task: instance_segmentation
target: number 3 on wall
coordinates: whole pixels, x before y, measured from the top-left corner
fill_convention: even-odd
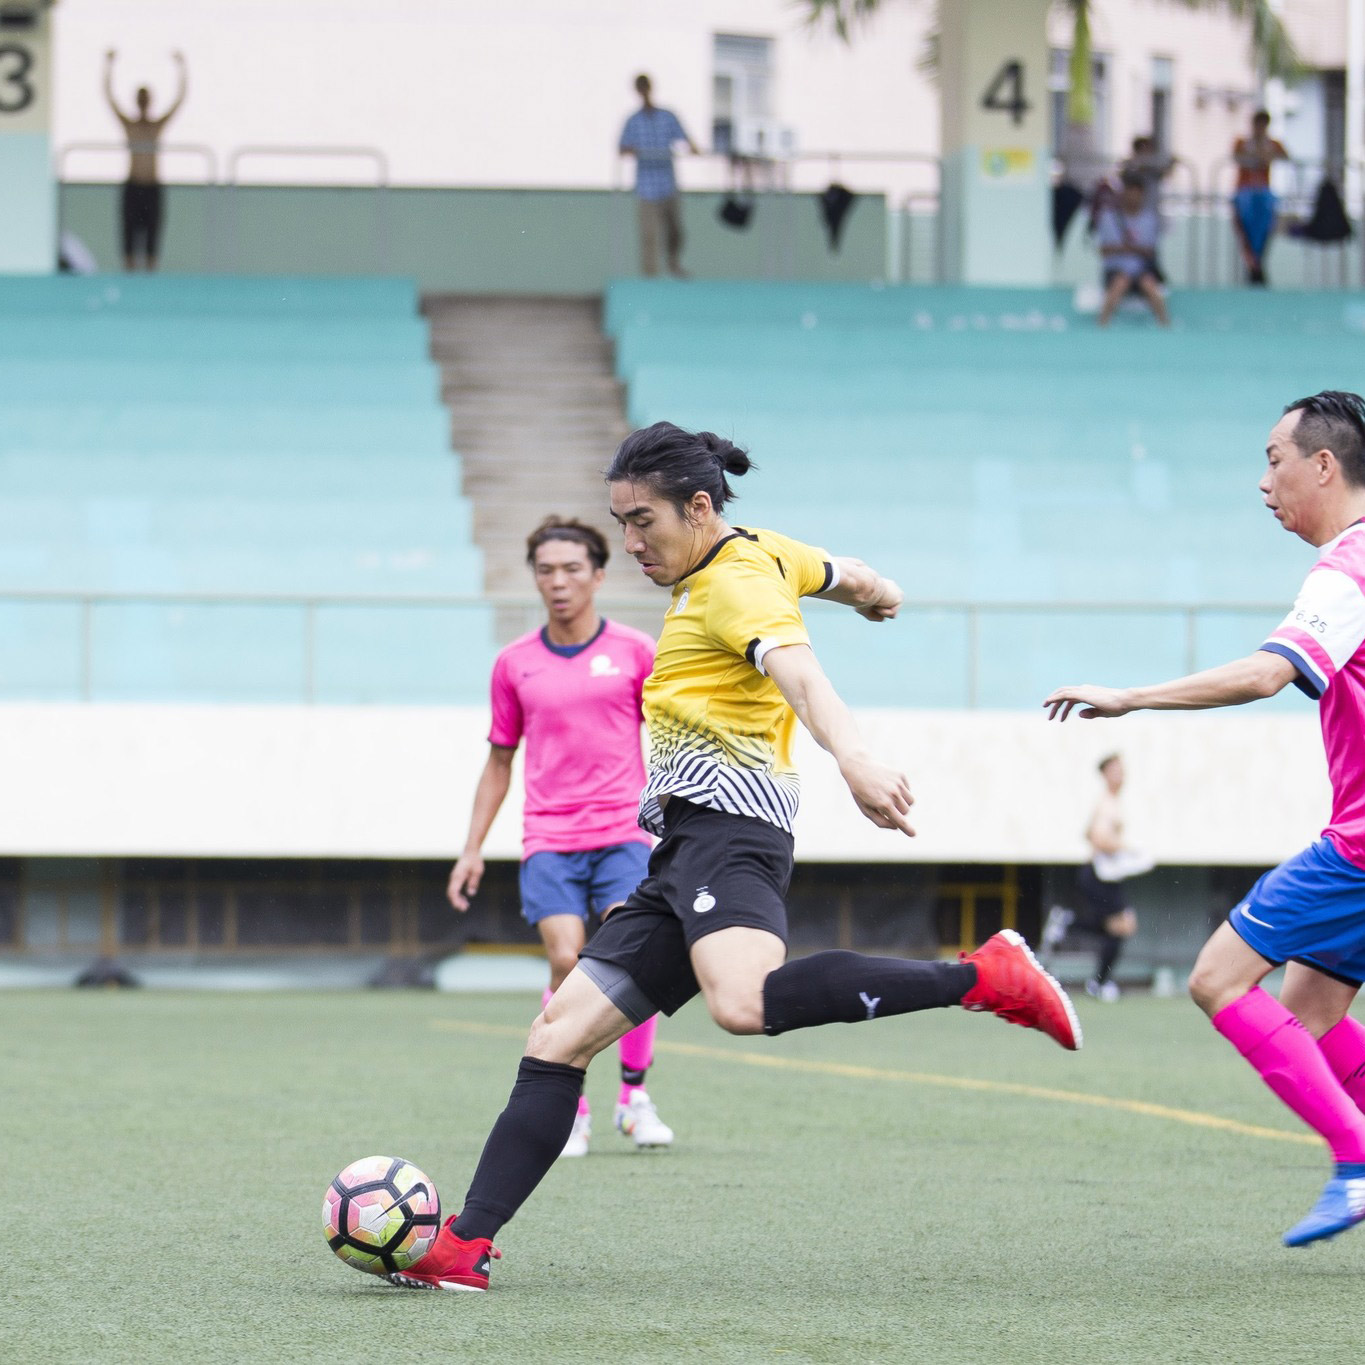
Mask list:
[[[34,56],[29,49],[14,43],[0,44],[0,114],[20,113],[34,102],[36,92],[29,78],[34,62]]]
[[[981,107],[990,111],[1010,113],[1013,123],[1017,125],[1023,122],[1025,114],[1032,106],[1025,100],[1023,63],[1017,60],[1008,60],[1002,64],[983,94],[981,100]]]

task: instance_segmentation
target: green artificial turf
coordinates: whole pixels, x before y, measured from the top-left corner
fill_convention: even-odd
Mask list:
[[[497,1361],[1144,1362],[1361,1360],[1365,1228],[1313,1249],[1284,1250],[1279,1234],[1311,1206],[1330,1167],[1321,1147],[1257,1134],[1300,1130],[1187,1002],[1131,999],[1111,1008],[1082,1004],[1087,1049],[1072,1057],[1037,1035],[955,1010],[762,1040],[726,1037],[695,1003],[663,1026],[651,1091],[679,1138],[671,1152],[636,1153],[609,1129],[616,1063],[604,1057],[588,1080],[598,1128],[588,1160],[560,1163],[502,1237],[489,1295],[404,1293],[346,1268],[321,1239],[322,1191],[347,1161],[377,1152],[408,1157],[433,1176],[453,1211],[510,1084],[534,998],[393,993],[244,995],[49,992],[0,994],[0,1118],[7,1236],[0,1313],[0,1358],[12,1362]],[[1137,1112],[1014,1088],[957,1089],[934,1076],[1163,1105],[1191,1116]],[[1198,1114],[1242,1127],[1201,1127]]]

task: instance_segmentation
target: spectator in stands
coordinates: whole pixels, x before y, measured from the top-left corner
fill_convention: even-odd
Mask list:
[[[1269,136],[1270,115],[1264,110],[1259,110],[1253,115],[1251,135],[1234,142],[1233,156],[1238,168],[1235,193],[1233,198],[1234,222],[1249,284],[1264,286],[1267,282],[1264,265],[1264,254],[1275,225],[1278,201],[1270,186],[1270,170],[1275,160],[1288,160],[1288,153],[1282,143]]]
[[[1145,182],[1135,174],[1125,174],[1117,203],[1103,210],[1098,223],[1097,236],[1103,264],[1104,298],[1099,317],[1099,326],[1106,327],[1122,299],[1129,293],[1135,293],[1146,299],[1159,323],[1168,327],[1169,319],[1162,291],[1162,280],[1156,257],[1161,222],[1155,209],[1144,207]]]
[[[1124,881],[1150,871],[1154,863],[1149,856],[1124,844],[1120,796],[1125,778],[1123,759],[1113,753],[1100,761],[1098,768],[1104,786],[1084,835],[1091,849],[1091,861],[1080,869],[1076,884],[1083,908],[1079,917],[1060,906],[1053,906],[1043,931],[1043,950],[1054,951],[1069,928],[1077,928],[1099,938],[1096,970],[1084,987],[1089,995],[1107,1003],[1119,1000],[1120,991],[1112,976],[1125,943],[1137,930],[1136,912],[1127,902]]]
[[[163,213],[163,191],[159,179],[157,157],[161,136],[166,126],[182,106],[187,92],[187,76],[184,56],[178,51],[172,54],[179,71],[180,84],[177,96],[165,113],[158,118],[151,117],[152,94],[147,86],[139,87],[136,93],[136,114],[129,114],[120,109],[113,92],[113,71],[117,53],[111,49],[106,55],[104,93],[109,106],[120,122],[128,141],[129,159],[128,179],[123,187],[121,210],[122,245],[125,269],[134,272],[140,254],[148,271],[156,270]]]
[[[1160,216],[1161,183],[1175,166],[1175,158],[1160,150],[1152,137],[1146,135],[1133,138],[1131,155],[1120,164],[1120,177],[1135,177],[1143,183],[1143,208],[1153,210]]]
[[[509,644],[499,655],[492,671],[490,753],[477,787],[467,840],[449,878],[448,897],[456,910],[465,911],[484,874],[481,847],[509,788],[513,756],[526,738],[523,859],[520,878],[523,915],[538,931],[550,962],[550,982],[544,1005],[576,966],[591,913],[605,916],[622,903],[645,876],[652,841],[637,823],[638,802],[645,778],[641,749],[642,689],[653,665],[654,645],[650,636],[598,616],[594,601],[609,554],[603,535],[584,523],[550,516],[527,539],[527,560],[548,613],[547,625]],[[620,1039],[621,1084],[614,1125],[639,1148],[668,1146],[673,1138],[644,1088],[658,1017],[650,1016]],[[583,1097],[561,1156],[585,1156],[592,1127],[588,1103]]]
[[[662,234],[669,273],[678,278],[687,278],[680,262],[684,239],[680,204],[673,162],[673,148],[684,142],[694,156],[700,152],[674,114],[653,104],[651,78],[641,73],[634,84],[643,104],[626,122],[619,143],[619,153],[636,157],[635,192],[638,204],[642,273],[650,277],[658,274],[659,239]]]

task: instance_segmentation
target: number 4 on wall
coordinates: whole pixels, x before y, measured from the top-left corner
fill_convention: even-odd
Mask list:
[[[990,111],[1010,113],[1013,124],[1021,124],[1031,105],[1026,101],[1024,91],[1024,69],[1021,61],[1009,60],[1002,64],[983,94],[981,100],[981,107]]]

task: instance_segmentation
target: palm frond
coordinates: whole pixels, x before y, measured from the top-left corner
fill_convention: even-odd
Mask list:
[[[1248,21],[1250,28],[1250,44],[1253,59],[1264,77],[1293,81],[1305,74],[1305,65],[1286,26],[1270,0],[1175,0],[1179,4],[1192,9],[1222,11],[1237,19]]]
[[[839,38],[846,42],[850,41],[852,29],[869,18],[879,7],[879,0],[797,0],[807,11],[806,22],[813,28],[828,23]]]
[[[1263,77],[1292,81],[1302,76],[1306,67],[1284,23],[1270,0],[1173,0],[1189,8],[1223,12],[1249,23],[1252,57]],[[1071,86],[1067,113],[1074,122],[1088,123],[1093,116],[1093,102],[1090,35],[1090,16],[1093,0],[1056,0],[1074,14],[1075,24],[1071,64]],[[814,28],[828,23],[839,38],[848,43],[855,28],[869,19],[880,8],[883,0],[795,0],[796,4],[806,10],[806,21]],[[936,14],[917,65],[928,74],[937,70],[940,26]]]
[[[1089,126],[1094,119],[1093,77],[1092,73],[1093,59],[1088,0],[1071,0],[1071,7],[1074,11],[1074,26],[1069,68],[1069,89],[1067,107],[1067,118],[1071,123]]]

